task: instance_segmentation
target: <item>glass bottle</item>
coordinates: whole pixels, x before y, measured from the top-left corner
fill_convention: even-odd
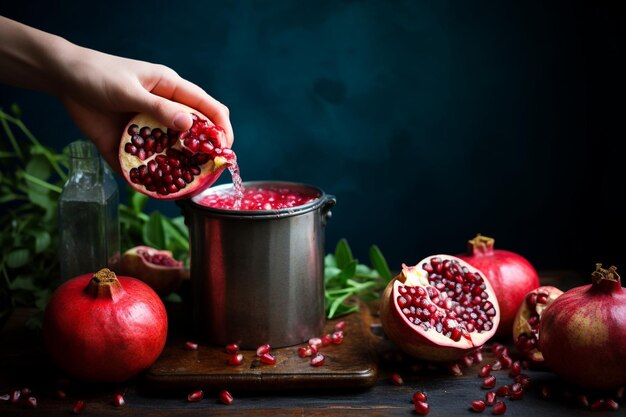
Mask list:
[[[115,271],[119,261],[120,251],[119,199],[117,184],[112,174],[92,143],[85,141],[74,141],[69,146],[69,175],[59,199],[59,256],[61,279],[64,281],[82,274],[94,272],[105,266]]]

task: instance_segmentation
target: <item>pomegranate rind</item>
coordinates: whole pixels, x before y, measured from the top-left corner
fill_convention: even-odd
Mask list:
[[[563,294],[563,291],[553,286],[542,286],[531,291],[525,296],[524,300],[531,294],[536,294],[540,292],[544,292],[548,294],[548,299],[546,303],[542,303],[536,304],[535,309],[531,309],[525,301],[521,305],[515,317],[512,329],[513,342],[515,343],[520,335],[524,334],[529,335],[531,334],[532,327],[527,320],[536,312],[541,317],[545,309],[556,299]],[[523,356],[532,361],[534,365],[540,365],[544,360],[542,353],[537,347],[528,352],[520,352]]]
[[[489,282],[480,271],[464,261],[451,255],[440,254],[427,257],[414,266],[403,265],[402,271],[388,283],[381,297],[380,316],[382,327],[387,337],[406,353],[416,358],[429,361],[441,362],[456,361],[486,343],[496,332],[499,324],[500,316],[500,309],[494,291]],[[470,332],[471,341],[463,337],[458,341],[454,341],[448,337],[431,329],[427,330],[413,324],[401,312],[396,300],[399,294],[398,288],[403,285],[424,285],[428,282],[427,275],[420,265],[436,257],[447,259],[453,259],[463,266],[467,267],[471,272],[480,274],[483,278],[485,289],[496,313],[493,317],[493,326],[489,331],[477,332]]]
[[[149,285],[158,295],[163,297],[177,290],[188,275],[182,262],[175,260],[171,251],[163,250],[159,250],[146,246],[137,246],[126,251],[121,257],[119,265],[119,273],[123,275],[134,277]],[[153,263],[148,261],[141,253],[146,253],[150,255],[161,255],[170,258],[174,264],[173,266],[166,266]]]
[[[575,385],[589,389],[607,390],[626,385],[626,290],[622,287],[618,278],[617,282],[604,282],[572,288],[559,297],[546,308],[541,318],[539,344],[546,366],[565,380]]]
[[[167,127],[151,116],[144,113],[140,113],[133,117],[125,127],[122,136],[118,152],[119,161],[121,166],[122,174],[127,182],[132,188],[141,193],[160,200],[173,200],[192,197],[198,194],[215,183],[221,174],[228,166],[232,164],[232,159],[221,156],[209,159],[206,163],[200,165],[200,173],[194,177],[193,181],[177,192],[164,195],[157,192],[148,190],[143,184],[138,184],[133,182],[130,177],[130,172],[132,168],[136,168],[142,165],[147,165],[148,162],[155,159],[159,155],[165,155],[165,152],[157,153],[143,160],[136,156],[125,151],[125,147],[127,143],[131,143],[132,136],[128,133],[129,127],[133,125],[141,126],[148,126],[153,130],[158,128],[165,132],[167,131]],[[222,148],[227,148],[226,138],[222,130],[218,130],[220,133],[218,140]],[[187,107],[190,113],[194,114],[200,118],[205,120],[212,125],[208,118],[199,112]],[[184,147],[178,139],[169,147],[180,150]]]

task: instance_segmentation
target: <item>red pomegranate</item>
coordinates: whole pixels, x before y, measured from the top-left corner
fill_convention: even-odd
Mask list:
[[[147,114],[138,114],[128,124],[123,133],[119,148],[119,159],[124,177],[135,190],[157,199],[168,200],[194,196],[214,183],[227,166],[234,165],[236,160],[234,152],[226,146],[224,131],[221,127],[213,125],[205,116],[194,110],[189,109],[193,119],[193,126],[188,131],[174,131],[164,126]]]
[[[402,272],[387,285],[381,299],[380,310],[381,323],[385,333],[398,347],[410,355],[420,359],[434,361],[451,361],[456,360],[482,345],[494,335],[500,320],[499,306],[493,289],[480,271],[462,260],[450,255],[434,255],[423,260],[414,266],[403,265]]]
[[[70,376],[83,381],[109,383],[126,381],[142,372],[152,365],[162,351],[166,342],[168,322],[165,307],[156,293],[146,284],[134,278],[118,276],[106,268],[92,274],[86,274],[69,280],[56,289],[45,311],[43,326],[43,339],[45,348],[55,365]]]
[[[500,306],[501,316],[500,324],[496,336],[510,336],[514,320],[518,310],[522,304],[527,293],[532,290],[538,288],[540,284],[537,272],[528,260],[518,254],[506,250],[494,249],[494,239],[478,234],[475,238],[468,241],[468,253],[457,256],[483,272],[494,290]]]
[[[529,292],[526,296],[516,315],[513,326],[513,341],[518,352],[525,358],[530,361],[535,365],[540,365],[543,361],[543,356],[538,348],[539,328],[543,311],[556,299],[564,292],[554,286],[542,286]]]
[[[541,320],[539,338],[539,347],[543,355],[546,366],[569,382],[587,389],[609,389],[626,385],[626,291],[621,285],[620,278],[614,266],[604,270],[601,264],[597,264],[592,276],[591,284],[570,289],[551,303],[544,311]]]
[[[161,296],[165,296],[178,289],[182,282],[188,275],[184,267],[183,262],[175,260],[171,251],[163,250],[159,250],[146,246],[137,246],[128,250],[122,255],[119,266],[119,270],[120,274],[137,278],[149,285],[155,292]]]

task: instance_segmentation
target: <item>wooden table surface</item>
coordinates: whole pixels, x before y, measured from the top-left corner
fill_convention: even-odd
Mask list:
[[[141,390],[141,380],[132,382],[124,386],[93,386],[71,382],[65,399],[56,399],[55,388],[59,376],[51,367],[43,353],[37,334],[27,330],[23,324],[31,311],[18,310],[0,333],[0,396],[16,388],[29,387],[38,400],[38,409],[28,409],[23,405],[0,400],[0,416],[30,415],[57,416],[71,416],[73,401],[83,399],[87,405],[81,415],[126,416],[204,416],[208,415],[303,416],[331,416],[338,415],[361,416],[415,416],[410,398],[416,390],[426,391],[431,409],[428,416],[454,416],[475,415],[469,409],[470,400],[484,398],[485,391],[480,387],[482,379],[477,376],[479,367],[494,360],[493,354],[485,348],[483,363],[462,368],[463,376],[452,376],[446,366],[412,366],[413,361],[403,355],[384,337],[375,317],[372,326],[373,337],[378,341],[373,352],[378,361],[378,378],[370,389],[325,389],[321,387],[298,392],[231,392],[235,399],[232,405],[221,404],[217,398],[217,392],[206,392],[204,400],[194,403],[187,402],[184,394],[179,393],[152,395]],[[523,372],[530,376],[531,383],[522,400],[504,399],[507,406],[506,416],[551,416],[626,415],[626,406],[622,405],[617,412],[593,412],[576,405],[575,400],[564,393],[549,399],[539,398],[540,387],[547,384],[560,392],[565,385],[551,372],[528,369]],[[570,275],[564,273],[542,274],[542,283],[566,288],[583,283]],[[124,390],[126,403],[121,409],[112,405],[112,398],[118,390]],[[512,381],[507,370],[495,371],[499,386]],[[396,371],[404,378],[404,385],[398,386],[391,383],[389,376]],[[491,409],[487,408],[483,413],[491,416]],[[509,346],[509,340],[499,340]]]

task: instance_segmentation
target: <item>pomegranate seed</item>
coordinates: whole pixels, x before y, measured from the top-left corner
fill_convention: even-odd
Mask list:
[[[618,388],[615,393],[615,397],[617,400],[621,400],[624,399],[626,392],[626,387],[624,386],[622,386]]]
[[[10,396],[10,402],[15,403],[17,403],[19,400],[21,396],[21,390],[16,390],[18,389],[11,391]]]
[[[57,389],[55,392],[55,397],[58,399],[63,399],[67,398],[67,395],[65,391],[61,389]]]
[[[463,373],[459,364],[460,363],[452,363],[448,365],[448,373],[449,371],[450,375],[457,376],[461,376],[464,374]]]
[[[224,404],[229,405],[231,405],[234,401],[234,399],[232,395],[226,390],[221,390],[219,394],[220,401]]]
[[[505,403],[501,401],[498,401],[493,405],[492,414],[497,415],[501,415],[505,413],[506,411],[506,405]]]
[[[340,322],[336,323],[335,328],[334,326],[335,331],[342,331],[344,330],[346,325],[345,321],[338,321]]]
[[[590,405],[590,409],[593,411],[597,411],[603,409],[604,407],[605,400],[603,399],[597,399]]]
[[[268,353],[263,353],[260,357],[260,362],[265,364],[272,365],[276,364],[276,359],[272,354]]]
[[[10,394],[4,394],[0,395],[0,401],[4,402],[5,401],[9,401],[10,399]]]
[[[188,402],[198,402],[202,400],[204,396],[204,394],[202,390],[196,390],[198,391],[194,391],[188,394],[187,399]]]
[[[491,364],[491,370],[497,371],[502,369],[502,364],[498,359]]]
[[[119,394],[119,393],[115,395],[113,399],[113,405],[116,407],[122,407],[126,404],[125,399],[123,394]]]
[[[308,343],[309,345],[314,347],[319,348],[322,346],[322,339],[318,337],[314,337],[310,339],[309,339]]]
[[[256,351],[256,355],[261,358],[264,354],[268,354],[271,350],[271,346],[269,344],[265,344],[260,346],[259,346]]]
[[[420,391],[416,391],[418,392],[415,392],[412,398],[412,402],[414,403],[419,402],[426,402],[427,400],[427,396],[424,392]]]
[[[227,361],[228,365],[235,366],[241,365],[243,362],[244,358],[243,354],[239,353],[235,353],[230,356]]]
[[[480,370],[478,376],[483,378],[489,376],[492,368],[491,365],[487,364],[480,368]]]
[[[511,377],[515,377],[521,374],[522,370],[522,367],[520,362],[518,361],[516,361],[512,363],[511,368],[509,374]]]
[[[337,331],[331,334],[331,342],[336,345],[340,344],[343,342],[344,336],[343,331]]]
[[[324,364],[325,358],[323,354],[319,353],[313,357],[311,358],[310,365],[316,367],[321,366]]]
[[[239,346],[236,344],[228,344],[225,348],[226,352],[230,354],[235,354],[239,352]]]
[[[37,407],[38,405],[36,397],[32,396],[30,396],[26,399],[25,403],[26,407],[32,409],[38,408]]]
[[[485,395],[485,404],[489,406],[491,406],[494,404],[496,397],[496,393],[493,391],[487,391]]]
[[[84,410],[86,407],[86,403],[82,400],[76,400],[73,404],[72,413],[75,414],[81,414]]]
[[[481,351],[479,350],[477,350],[472,354],[474,358],[474,363],[481,363],[483,360],[483,355]]]
[[[390,379],[392,384],[398,386],[400,386],[404,384],[403,378],[396,372],[395,372],[391,375]]]
[[[505,397],[509,395],[510,393],[510,387],[507,385],[503,385],[496,390],[496,396],[501,397]]]
[[[21,394],[22,397],[26,397],[30,395],[32,392],[30,388],[26,387],[25,387],[20,390]]]
[[[470,408],[472,411],[477,412],[483,412],[486,406],[485,402],[481,400],[473,400],[471,403]]]
[[[198,344],[194,342],[188,341],[186,341],[184,347],[188,350],[197,350],[198,348]]]
[[[604,409],[608,411],[617,411],[619,408],[619,403],[616,401],[612,399],[607,399],[604,404]]]
[[[465,355],[462,360],[463,364],[467,367],[469,367],[474,364],[474,359],[472,355]]]
[[[297,351],[299,357],[304,358],[312,355],[312,351],[309,346],[306,347],[299,347]]]
[[[414,403],[414,408],[416,413],[420,415],[425,415],[429,413],[430,409],[429,404],[426,402],[422,401],[418,401]]]
[[[495,387],[496,383],[496,377],[492,375],[490,375],[483,379],[482,389],[483,388],[488,389]]]
[[[331,338],[331,334],[326,334],[321,338],[322,342],[322,346],[327,346],[331,344],[332,342]]]
[[[585,394],[579,394],[576,399],[578,404],[583,407],[587,408],[590,404],[588,398]]]
[[[501,364],[503,369],[508,369],[512,366],[513,360],[508,356],[501,356],[500,359]]]

